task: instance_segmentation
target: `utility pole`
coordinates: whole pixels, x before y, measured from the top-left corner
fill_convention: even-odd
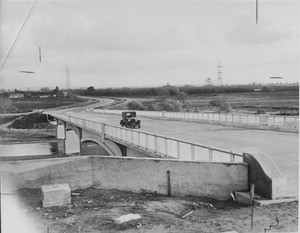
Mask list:
[[[221,73],[222,75],[221,67],[222,69],[221,63],[219,60],[217,68],[218,69],[218,73],[217,71],[218,75],[217,84],[218,86],[222,86],[222,80]]]
[[[40,64],[42,61],[41,48],[41,46],[39,46],[39,60]]]
[[[258,0],[256,0],[256,24],[258,24]]]
[[[70,90],[71,89],[70,86],[70,78],[69,71],[69,67],[66,67],[66,90]]]

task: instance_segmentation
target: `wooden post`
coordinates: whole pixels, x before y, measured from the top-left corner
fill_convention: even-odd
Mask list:
[[[167,191],[169,198],[171,195],[171,185],[170,174],[170,170],[167,170],[167,185],[168,189]]]
[[[252,205],[251,212],[251,231],[253,228],[253,220],[254,204],[254,188],[255,188],[254,184],[251,184],[250,189],[250,201]]]

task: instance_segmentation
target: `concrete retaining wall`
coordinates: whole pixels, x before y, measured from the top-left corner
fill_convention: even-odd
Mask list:
[[[61,183],[68,183],[71,189],[73,190],[81,188],[86,188],[92,186],[93,184],[91,165],[91,159],[88,157],[73,157],[71,158],[57,158],[53,159],[31,160],[22,161],[6,162],[1,162],[0,164],[2,172],[9,172],[13,173],[15,179],[14,180],[17,189],[26,188],[41,188],[42,185],[47,185]]]
[[[171,194],[175,196],[189,195],[210,197],[221,200],[226,200],[231,198],[230,193],[239,190],[246,190],[248,185],[248,180],[247,165],[244,163],[226,163],[204,162],[192,162],[163,159],[94,156],[86,156],[80,157],[52,159],[10,162],[4,162],[0,164],[7,171],[13,171],[17,188],[40,188],[42,185],[60,183],[68,183],[72,190],[94,186],[99,188],[124,190],[138,192],[142,189],[147,189],[153,192],[155,191],[162,194],[168,194],[167,175],[167,170],[170,170]]]
[[[277,199],[285,197],[287,193],[287,177],[280,171],[278,167],[273,160],[273,159],[266,154],[259,152],[255,152],[251,153],[243,153],[243,161],[248,164],[248,175],[249,183],[255,184],[255,193],[268,198],[273,199]]]
[[[210,197],[222,200],[230,199],[230,193],[236,190],[246,190],[248,185],[247,165],[243,163],[237,163],[233,164],[229,163],[197,162],[181,161],[161,159],[137,158],[118,158],[104,157],[106,158],[93,157],[92,159],[94,178],[94,185],[108,189],[116,189],[127,190],[139,193],[141,189],[148,189],[163,194],[168,194],[167,175],[167,170],[170,170],[171,190],[172,195],[178,196],[189,195]]]

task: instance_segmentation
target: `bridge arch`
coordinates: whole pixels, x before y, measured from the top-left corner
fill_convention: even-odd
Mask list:
[[[91,133],[87,131],[83,130],[82,132],[82,136],[81,143],[86,143],[91,142],[96,143],[99,147],[99,151],[106,151],[107,154],[105,155],[116,156],[122,156],[121,150],[120,149],[117,144],[109,140],[105,139],[104,140],[98,135]]]

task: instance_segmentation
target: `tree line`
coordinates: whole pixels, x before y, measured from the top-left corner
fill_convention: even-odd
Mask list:
[[[261,89],[262,92],[275,91],[299,91],[299,85],[291,86],[271,86],[245,85],[217,86],[194,86],[190,85],[178,86],[172,86],[168,84],[160,87],[133,87],[111,88],[99,88],[95,89],[92,85],[85,90],[73,90],[78,94],[94,96],[125,97],[138,97],[136,96],[143,97],[155,96],[176,97],[186,95],[216,94],[225,93],[233,93],[254,92],[255,89]]]

